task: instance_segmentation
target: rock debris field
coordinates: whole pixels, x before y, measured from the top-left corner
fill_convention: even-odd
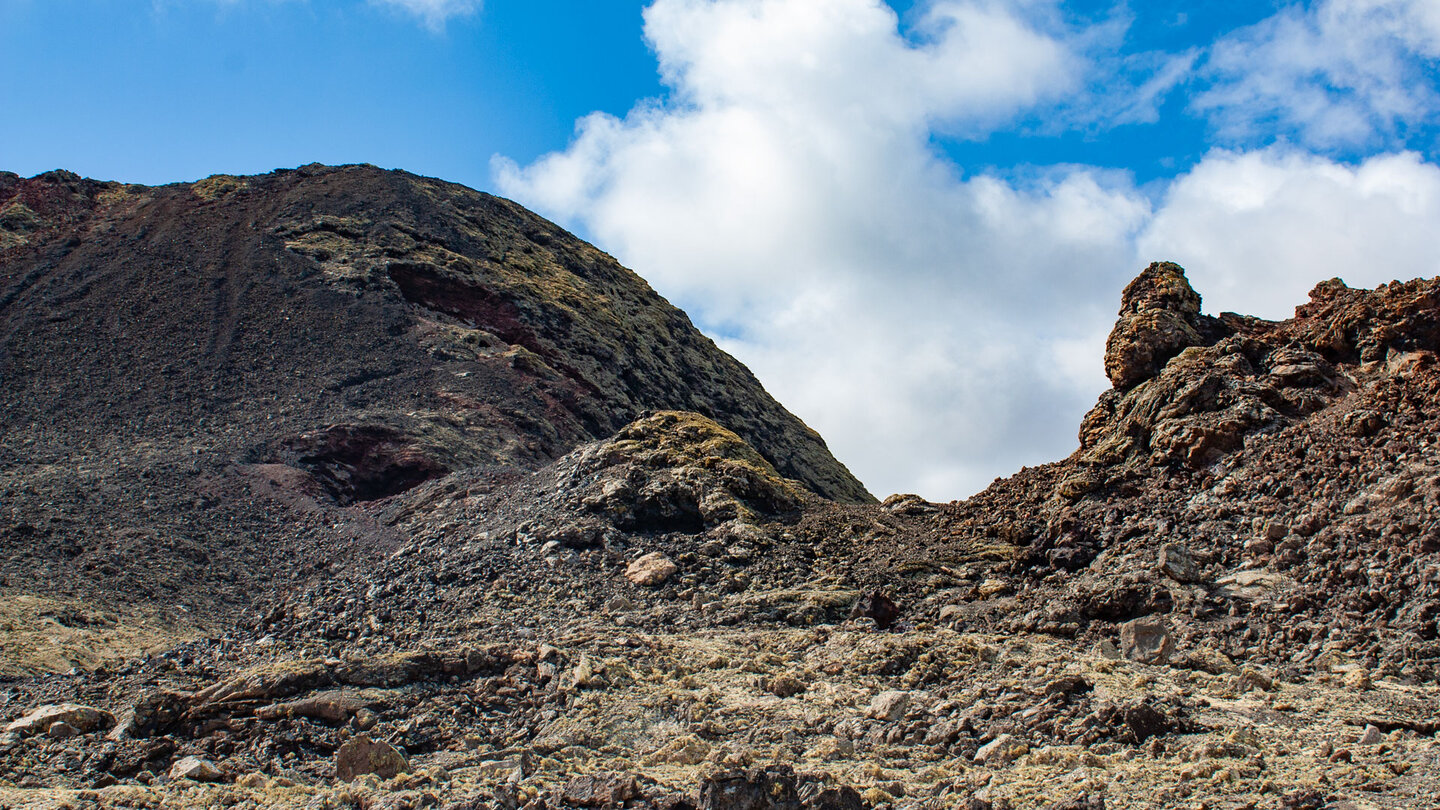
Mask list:
[[[967,500],[936,504],[908,494],[876,501],[807,428],[643,282],[612,259],[508,201],[402,171],[321,166],[152,188],[86,180],[64,171],[0,182],[0,808],[628,808],[734,810],[1221,808],[1440,808],[1440,280],[1402,281],[1365,291],[1324,280],[1285,322],[1206,313],[1178,265],[1154,263],[1126,287],[1104,360],[1112,385],[1079,426],[1079,448],[1069,459],[1020,471]]]

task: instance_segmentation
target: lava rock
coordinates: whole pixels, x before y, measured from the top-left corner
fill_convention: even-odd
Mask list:
[[[742,771],[725,771],[704,780],[699,791],[699,810],[801,810],[801,803],[793,770],[789,766],[776,765]]]
[[[1161,617],[1146,617],[1123,623],[1120,628],[1120,651],[1128,659],[1142,663],[1161,664],[1166,663],[1175,650],[1173,637],[1170,635],[1167,622]]]
[[[657,587],[665,582],[678,571],[678,566],[661,552],[651,552],[640,557],[630,563],[626,568],[625,577],[633,584],[650,587]]]
[[[39,706],[6,726],[5,733],[14,733],[25,736],[47,732],[54,724],[61,723],[68,725],[80,733],[87,733],[111,727],[116,720],[111,713],[100,709],[73,703],[64,703]]]
[[[193,756],[187,756],[175,762],[168,773],[171,780],[184,779],[200,782],[218,782],[224,779],[224,773],[213,763],[208,760]]]
[[[887,629],[894,625],[901,613],[900,607],[887,595],[880,591],[871,591],[862,595],[853,606],[849,615],[851,619],[866,617],[873,619],[879,629]]]
[[[577,776],[569,780],[561,793],[563,801],[571,806],[586,807],[603,807],[607,808],[622,807],[624,803],[641,795],[639,784],[633,775],[616,773],[601,773]]]
[[[364,774],[373,774],[385,780],[410,770],[410,764],[398,749],[386,742],[373,740],[362,733],[348,740],[337,750],[335,760],[336,777],[343,781],[351,781]]]

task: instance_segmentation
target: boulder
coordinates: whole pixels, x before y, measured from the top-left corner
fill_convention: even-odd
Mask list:
[[[895,722],[902,718],[909,705],[910,697],[909,692],[891,690],[879,693],[872,700],[867,709],[866,713],[869,717],[890,722]]]
[[[173,780],[186,779],[199,782],[215,782],[222,781],[224,776],[221,770],[213,763],[205,759],[193,756],[187,756],[175,762],[169,772],[169,778]]]
[[[633,584],[650,587],[656,587],[661,585],[677,572],[678,566],[661,552],[651,552],[640,557],[630,563],[626,568],[625,577]]]
[[[351,781],[364,774],[375,774],[378,778],[387,779],[411,769],[406,758],[398,749],[386,742],[373,740],[362,733],[346,741],[336,752],[336,777],[343,781]]]
[[[25,736],[48,732],[51,727],[58,723],[66,724],[79,733],[87,733],[108,728],[114,724],[115,718],[110,712],[80,704],[65,703],[41,705],[5,727],[6,733],[15,733]]]
[[[753,768],[746,771],[725,771],[705,780],[700,787],[699,810],[800,810],[801,803],[793,770],[784,764],[761,768]]]
[[[1120,651],[1125,658],[1142,663],[1153,664],[1165,664],[1174,652],[1174,641],[1169,633],[1168,624],[1163,617],[1152,616],[1135,619],[1120,625]]]
[[[628,774],[604,773],[576,776],[569,780],[563,789],[562,798],[566,806],[581,807],[621,807],[628,801],[640,796],[640,788],[635,776]]]
[[[1156,375],[1167,362],[1186,348],[1204,342],[1198,327],[1201,299],[1188,282],[1181,267],[1170,262],[1159,262],[1150,265],[1125,288],[1118,320],[1107,341],[1104,363],[1107,375],[1116,389],[1126,390]]]
[[[1176,544],[1164,544],[1159,551],[1158,560],[1158,569],[1167,576],[1180,583],[1193,583],[1199,581],[1201,575],[1199,566],[1191,552],[1184,547]]]
[[[994,767],[1007,765],[1027,752],[1027,747],[1022,743],[1009,734],[1001,734],[994,739],[977,750],[974,761],[978,764]]]

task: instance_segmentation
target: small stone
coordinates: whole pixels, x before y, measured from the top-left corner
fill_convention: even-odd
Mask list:
[[[1120,650],[1111,639],[1103,639],[1096,644],[1095,654],[1101,658],[1114,661],[1122,658]]]
[[[1044,689],[1045,695],[1059,695],[1066,696],[1087,693],[1093,689],[1093,684],[1083,676],[1072,674],[1059,677],[1049,682]]]
[[[351,781],[360,776],[372,773],[382,779],[389,779],[400,773],[410,771],[410,765],[402,753],[387,742],[371,740],[367,735],[362,734],[351,738],[341,745],[336,754],[336,776],[343,781]]]
[[[1120,650],[1125,658],[1142,663],[1155,664],[1164,664],[1174,652],[1174,642],[1168,631],[1168,626],[1163,617],[1144,617],[1124,623],[1120,627]]]
[[[650,587],[660,586],[678,571],[678,566],[661,552],[651,552],[640,557],[630,563],[625,572],[625,577],[633,584]]]
[[[873,698],[866,712],[869,717],[890,722],[896,722],[903,716],[909,704],[910,697],[908,692],[891,690],[880,693]]]
[[[46,731],[46,735],[52,739],[61,740],[68,739],[78,735],[79,731],[69,724],[64,722],[54,722]]]
[[[603,688],[609,685],[605,675],[605,668],[603,663],[599,663],[587,656],[581,656],[563,680],[571,688]]]
[[[1105,477],[1100,471],[1088,469],[1083,469],[1064,478],[1057,487],[1057,491],[1060,496],[1068,500],[1076,500],[1103,487],[1105,483]]]
[[[1384,739],[1383,734],[1375,725],[1367,725],[1357,741],[1357,745],[1364,745],[1368,746],[1380,744]]]
[[[1190,551],[1182,546],[1175,544],[1167,544],[1162,546],[1159,552],[1158,566],[1163,573],[1178,582],[1183,583],[1193,583],[1200,580],[1200,568]]]
[[[168,773],[171,780],[186,779],[199,782],[217,782],[223,780],[223,773],[210,761],[194,756],[187,756],[175,762]]]
[[[1273,521],[1266,524],[1264,528],[1264,538],[1274,541],[1283,539],[1290,534],[1290,529],[1289,525],[1283,522]]]
[[[1271,553],[1274,548],[1273,544],[1269,539],[1263,538],[1253,538],[1245,543],[1244,549],[1246,553],[1252,556],[1262,556]]]
[[[981,598],[986,599],[1007,594],[1011,592],[1011,586],[1009,582],[1003,579],[995,578],[988,578],[981,582],[978,588],[978,592]]]
[[[508,758],[501,760],[488,760],[477,763],[474,767],[476,775],[488,781],[505,781],[519,783],[527,774],[527,770],[534,768],[526,760],[526,756]]]
[[[771,678],[765,685],[767,691],[781,698],[787,698],[805,692],[808,687],[793,675],[782,673]]]
[[[378,715],[373,711],[367,708],[362,708],[356,712],[352,720],[354,727],[360,731],[367,731],[375,727],[378,722]]]
[[[1356,667],[1349,670],[1343,675],[1342,680],[1344,686],[1349,689],[1360,691],[1371,689],[1373,684],[1370,674],[1364,667]]]
[[[832,761],[846,759],[854,755],[855,747],[851,740],[832,736],[819,738],[806,753],[807,757],[824,761]]]
[[[1241,692],[1254,690],[1271,691],[1274,687],[1273,681],[1270,677],[1259,671],[1246,666],[1241,672],[1238,681],[1238,687]]]
[[[1024,744],[1016,741],[1012,734],[1001,734],[978,750],[975,755],[975,763],[994,767],[1007,765],[1026,752],[1027,748]]]
[[[637,606],[634,601],[622,595],[618,595],[606,601],[603,607],[607,613],[621,613],[635,610]]]

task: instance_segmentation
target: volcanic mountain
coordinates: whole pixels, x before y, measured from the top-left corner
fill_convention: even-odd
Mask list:
[[[857,503],[873,499],[814,433],[767,395],[750,372],[697,331],[685,316],[613,259],[509,201],[443,182],[374,168],[311,166],[257,177],[225,177],[156,188],[89,181],[63,171],[26,179],[0,174],[0,533],[8,587],[61,602],[72,597],[114,611],[136,604],[163,608],[170,619],[220,620],[265,588],[395,541],[366,519],[334,518],[327,509],[376,502],[461,468],[497,481],[542,467],[583,443],[609,437],[648,410],[682,410],[708,416],[758,449],[779,473],[822,496]],[[324,503],[300,522],[278,516],[256,494]]]
[[[630,271],[513,203],[446,183],[368,167],[309,168],[154,188],[88,181],[67,173],[0,178],[0,633],[4,636],[0,805],[737,809],[1227,807],[1425,807],[1440,793],[1440,290],[1440,278],[1360,290],[1324,280],[1287,321],[1207,313],[1179,266],[1156,262],[1130,282],[1104,356],[1112,386],[1083,421],[1072,457],[1016,473],[970,499],[943,504],[897,494],[878,504],[807,428]]]

